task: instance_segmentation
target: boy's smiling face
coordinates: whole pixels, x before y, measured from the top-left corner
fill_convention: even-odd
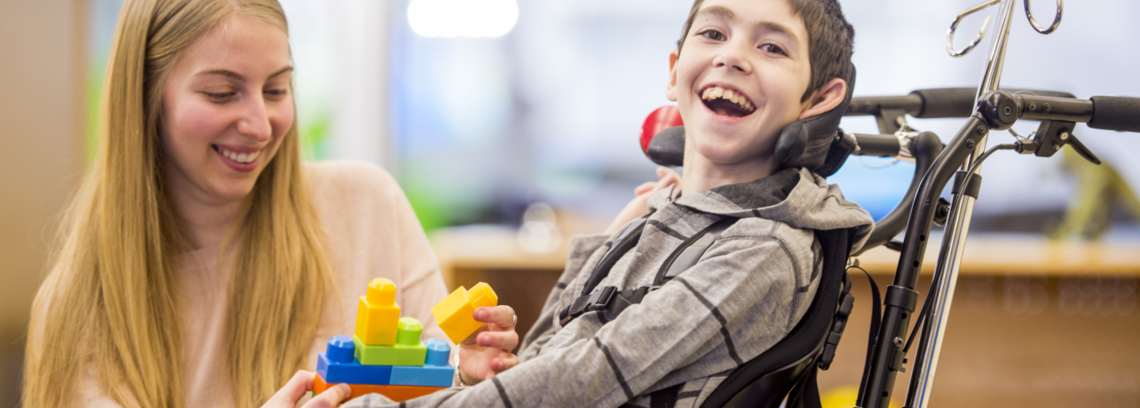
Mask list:
[[[793,13],[786,0],[705,0],[684,40],[682,50],[671,69],[667,91],[669,99],[678,102],[686,133],[686,171],[692,162],[689,157],[695,153],[711,165],[748,166],[757,165],[775,170],[772,156],[777,136],[787,124],[805,117],[814,96],[805,101],[801,99],[811,80],[807,31],[801,18]]]

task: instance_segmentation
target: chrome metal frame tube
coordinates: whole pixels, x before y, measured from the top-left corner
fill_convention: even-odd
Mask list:
[[[905,406],[911,408],[927,408],[932,388],[960,267],[964,255],[965,245],[976,198],[966,195],[964,186],[956,195],[946,227],[947,234],[943,238],[936,273],[940,278],[934,293],[927,296],[935,296],[927,322],[932,325],[924,331],[916,352],[918,356],[908,391]],[[980,102],[984,93],[998,90],[1001,78],[1010,28],[1016,0],[1004,0],[999,11],[999,26],[992,44],[988,61],[975,100]],[[974,152],[968,156],[962,167],[962,171],[968,171],[985,150],[988,133],[975,145]],[[980,165],[974,172],[980,172]]]

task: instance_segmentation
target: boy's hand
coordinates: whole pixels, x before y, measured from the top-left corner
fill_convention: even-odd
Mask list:
[[[264,404],[261,408],[294,408],[298,402],[312,390],[315,376],[315,372],[303,371],[297,372],[287,383]],[[338,406],[352,392],[347,384],[337,384],[305,403],[302,408],[329,408]]]
[[[647,202],[650,197],[659,190],[680,182],[680,176],[674,171],[665,167],[658,167],[656,171],[659,180],[655,182],[647,182],[640,185],[634,190],[635,198],[624,208],[619,213],[611,225],[605,230],[605,234],[612,235],[629,222],[633,220],[648,214]]]
[[[518,357],[510,352],[519,344],[519,336],[514,330],[517,323],[517,317],[512,307],[502,305],[490,307],[481,307],[476,309],[473,316],[475,320],[486,323],[478,330],[459,344],[459,355],[462,380],[466,385],[473,385],[490,378],[518,364]]]

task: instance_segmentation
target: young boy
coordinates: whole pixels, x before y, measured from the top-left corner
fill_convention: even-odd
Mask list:
[[[846,95],[853,33],[834,0],[696,0],[672,60],[667,96],[678,103],[685,125],[684,175],[679,186],[643,194],[631,206],[651,211],[632,250],[614,252],[617,260],[596,287],[614,286],[619,292],[649,286],[668,257],[690,237],[724,219],[739,219],[722,233],[696,263],[615,316],[592,310],[570,319],[565,312],[582,294],[600,259],[638,229],[620,228],[618,234],[575,237],[565,270],[519,354],[522,363],[476,386],[447,389],[406,403],[410,406],[618,406],[626,403],[648,407],[654,393],[666,389],[677,406],[698,406],[738,366],[771,347],[792,329],[805,312],[819,282],[821,260],[814,230],[858,228],[858,246],[873,222],[869,215],[808,169],[782,166],[774,156],[777,137],[788,123],[825,113],[839,105]],[[369,395],[346,406],[373,406],[383,398]]]

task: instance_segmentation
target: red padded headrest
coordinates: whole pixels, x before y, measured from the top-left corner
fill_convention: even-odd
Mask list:
[[[646,119],[643,124],[640,141],[643,152],[648,154],[649,145],[654,136],[664,129],[684,125],[677,106],[664,106],[653,111]]]

